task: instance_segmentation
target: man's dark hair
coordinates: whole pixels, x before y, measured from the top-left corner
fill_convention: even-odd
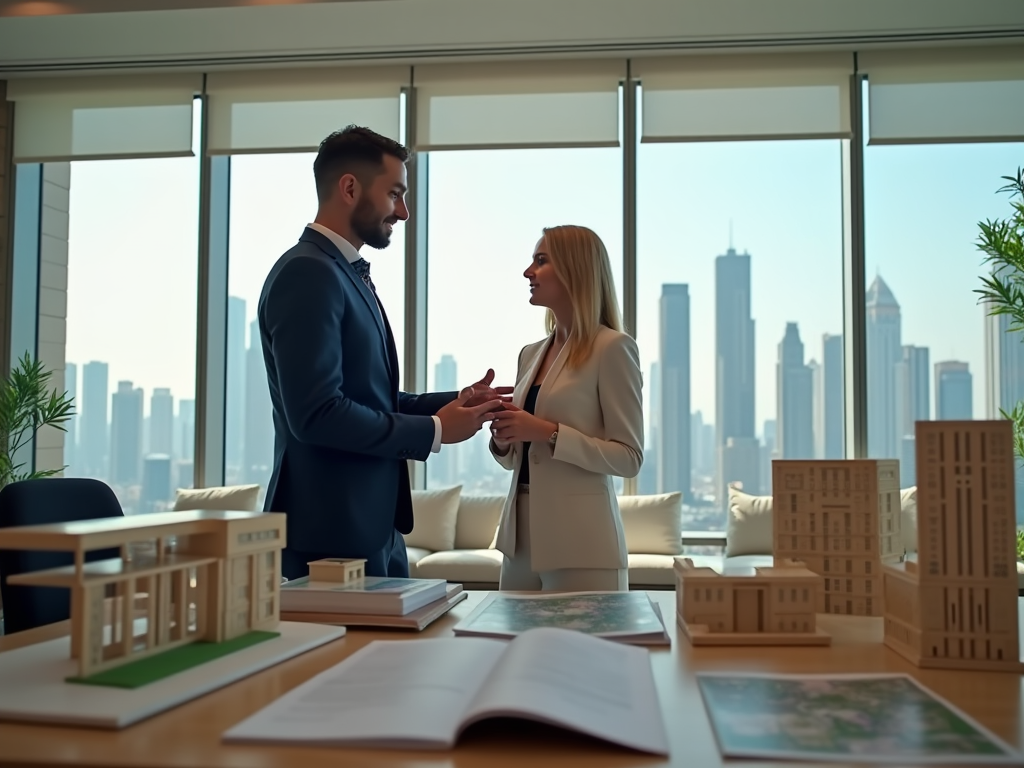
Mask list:
[[[321,203],[330,198],[340,178],[347,173],[352,173],[365,185],[383,171],[384,155],[390,155],[405,163],[409,157],[409,150],[399,143],[364,127],[350,125],[331,134],[321,142],[313,167],[318,199]]]

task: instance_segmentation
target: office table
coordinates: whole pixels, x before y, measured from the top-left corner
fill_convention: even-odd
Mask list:
[[[672,754],[667,759],[633,752],[554,728],[517,721],[495,721],[477,724],[464,733],[455,749],[448,752],[361,750],[222,744],[221,733],[296,686],[374,640],[449,636],[453,626],[477,606],[487,592],[469,592],[469,598],[421,633],[351,629],[345,637],[118,732],[59,726],[0,723],[0,765],[39,766],[92,765],[162,768],[174,766],[221,766],[233,768],[270,768],[274,766],[396,768],[500,768],[507,766],[590,768],[669,765],[702,768],[723,766],[693,673],[710,670],[792,673],[858,673],[907,672],[1020,750],[1024,745],[1022,675],[1004,673],[919,670],[882,645],[882,620],[822,615],[818,624],[833,635],[833,645],[821,648],[693,648],[675,632],[674,592],[650,592],[662,609],[673,646],[649,649]],[[0,651],[68,633],[66,622],[0,639]],[[729,768],[765,768],[774,762],[730,760]]]

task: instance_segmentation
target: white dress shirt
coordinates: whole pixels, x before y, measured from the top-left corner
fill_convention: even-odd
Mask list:
[[[314,230],[328,238],[338,249],[350,264],[362,258],[358,250],[347,240],[332,230],[316,222],[307,224],[307,227]],[[436,415],[432,417],[435,427],[435,435],[431,449],[432,453],[438,453],[441,447],[442,429],[440,419]]]

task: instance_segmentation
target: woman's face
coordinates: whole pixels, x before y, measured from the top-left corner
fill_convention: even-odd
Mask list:
[[[541,306],[553,309],[567,302],[567,291],[555,273],[547,249],[546,240],[543,236],[536,245],[530,266],[523,273],[530,285],[530,303],[536,306]]]

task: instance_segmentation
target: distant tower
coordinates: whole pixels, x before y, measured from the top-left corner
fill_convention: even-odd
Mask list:
[[[77,458],[76,454],[79,416],[82,408],[78,398],[77,375],[77,364],[65,362],[64,388],[73,405],[73,413],[66,423],[67,430],[64,441],[64,456],[63,463],[68,467],[65,471],[65,476],[78,476]]]
[[[174,400],[169,388],[155,388],[151,396],[150,415],[149,454],[171,455],[173,451]]]
[[[901,487],[909,487],[915,485],[915,422],[930,420],[930,392],[929,348],[904,345],[901,351],[901,359],[896,365],[896,436],[901,464]]]
[[[117,390],[112,396],[111,447],[111,467],[110,478],[113,484],[123,486],[130,486],[139,484],[142,455],[144,397],[142,388],[134,388],[131,381],[119,381]]]
[[[778,348],[777,379],[777,444],[779,457],[787,459],[811,459],[814,454],[813,425],[813,398],[812,371],[804,362],[804,350],[796,323],[787,323],[784,337]]]
[[[727,486],[731,480],[725,471],[723,451],[731,438],[755,438],[755,324],[751,314],[751,258],[749,254],[739,254],[730,246],[726,253],[715,258],[716,300],[715,306],[716,390],[715,422],[717,450],[716,493],[718,506],[724,510],[728,499]]]
[[[845,457],[845,442],[844,419],[845,413],[844,390],[844,351],[842,335],[824,334],[823,339],[822,365],[823,393],[824,459],[841,459]]]
[[[659,323],[661,380],[659,389],[662,418],[658,453],[658,489],[662,492],[682,491],[684,503],[692,500],[691,416],[690,300],[688,284],[664,284],[662,288]]]
[[[1020,662],[1018,630],[1018,591],[1015,548],[1014,454],[1012,424],[1007,420],[990,421],[945,421],[919,422],[916,426],[918,488],[917,497],[918,558],[884,568],[885,644],[919,666],[932,668],[1024,671]]]
[[[774,557],[777,562],[789,558],[804,562],[807,568],[824,577],[824,589],[819,595],[817,612],[881,617],[883,611],[882,564],[899,562],[903,554],[900,533],[901,514],[898,461],[860,459],[841,461],[773,461],[773,505]]]
[[[442,447],[439,454],[431,457],[427,464],[427,473],[431,485],[437,487],[453,486],[457,484],[459,474],[458,457],[458,445],[450,444]],[[434,391],[441,392],[458,390],[457,362],[451,354],[443,354],[434,369]]]
[[[140,511],[144,513],[160,511],[170,508],[172,499],[171,478],[171,457],[166,454],[148,454],[143,461],[143,472]]]
[[[78,474],[102,480],[109,480],[108,452],[109,448],[108,400],[109,394],[108,363],[93,361],[83,365],[82,380],[82,395],[80,411],[81,434],[79,439],[81,461]]]
[[[986,409],[985,418],[992,420],[1001,418],[1001,411],[1011,412],[1016,405],[1024,400],[1024,338],[1020,333],[1010,330],[1010,319],[1006,314],[992,315],[987,313],[990,307],[986,306],[985,329],[985,355]],[[1018,460],[1016,488],[1017,525],[1024,525],[1024,473]]]
[[[180,399],[178,403],[178,412],[176,430],[176,440],[178,447],[178,453],[182,461],[192,462],[194,458],[195,438],[195,399]]]
[[[973,395],[972,376],[967,362],[944,361],[935,363],[936,420],[969,420],[973,418]]]
[[[896,396],[895,375],[896,365],[901,358],[901,316],[900,307],[893,294],[881,277],[877,276],[868,290],[866,303],[867,317],[866,321],[868,432],[868,445],[869,455],[874,458],[897,458],[899,454],[896,443]]]

